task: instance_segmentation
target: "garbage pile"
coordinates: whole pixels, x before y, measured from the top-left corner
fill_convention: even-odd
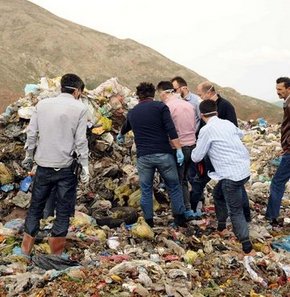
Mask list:
[[[290,186],[288,182],[280,215],[284,218],[283,228],[272,228],[264,219],[270,183],[279,163],[281,150],[279,125],[270,125],[261,118],[247,123],[240,121],[239,125],[245,132],[244,142],[251,154],[251,178],[247,186],[252,214],[250,233],[256,254],[243,257],[240,246],[232,232],[230,222],[225,233],[217,233],[212,194],[213,180],[207,185],[203,217],[190,222],[187,228],[172,229],[168,223],[172,220],[168,198],[156,174],[154,188],[155,228],[150,228],[143,219],[140,204],[141,194],[138,183],[135,148],[132,134],[127,135],[125,145],[119,146],[115,140],[127,112],[138,103],[133,92],[120,84],[116,78],[111,78],[93,90],[85,90],[82,100],[89,110],[88,136],[90,153],[90,166],[91,180],[88,186],[79,185],[76,210],[68,232],[67,258],[51,256],[47,240],[54,217],[49,217],[41,221],[41,230],[37,237],[32,259],[27,259],[13,254],[13,249],[21,244],[24,220],[30,202],[33,177],[20,166],[24,157],[25,129],[38,100],[59,95],[59,78],[42,78],[39,85],[30,84],[25,87],[26,95],[7,107],[6,111],[0,116],[0,187],[0,296],[179,296],[290,296]]]

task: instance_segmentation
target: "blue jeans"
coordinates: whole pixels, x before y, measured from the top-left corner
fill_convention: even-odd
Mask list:
[[[249,240],[249,232],[247,223],[245,210],[249,206],[244,184],[248,181],[249,177],[239,181],[234,181],[227,179],[220,180],[214,189],[213,194],[217,219],[219,224],[225,224],[229,214],[233,228],[233,232],[239,240],[242,243]]]
[[[290,153],[287,153],[282,156],[281,162],[271,182],[270,190],[270,194],[266,213],[266,217],[270,219],[277,219],[280,213],[281,201],[283,197],[285,190],[286,183],[289,181],[290,177]]]
[[[141,207],[144,214],[144,218],[147,220],[153,218],[153,184],[154,176],[156,169],[157,169],[164,181],[170,197],[172,210],[173,215],[182,215],[185,210],[183,199],[182,189],[180,184],[176,167],[176,163],[174,158],[172,154],[156,153],[158,154],[153,154],[142,156],[137,159],[137,167],[140,180],[141,194]]]
[[[182,186],[183,196],[183,198],[186,210],[191,210],[190,195],[188,187],[188,177],[191,166],[193,162],[192,163],[191,157],[191,153],[195,146],[196,145],[191,145],[193,146],[186,146],[182,147],[182,151],[184,155],[184,161],[181,167],[178,163],[177,165],[177,169],[180,182]]]
[[[42,217],[46,202],[54,188],[56,189],[56,218],[53,225],[51,235],[54,237],[65,237],[67,233],[69,225],[69,220],[72,212],[75,206],[76,196],[77,177],[73,172],[71,167],[54,170],[56,169],[38,166],[37,168],[33,186],[31,204],[29,208],[25,222],[25,226],[24,228],[25,232],[34,237],[35,237],[39,230],[40,220]]]

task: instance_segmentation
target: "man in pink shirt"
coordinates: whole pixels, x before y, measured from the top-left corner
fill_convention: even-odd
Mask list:
[[[188,172],[191,166],[191,153],[196,143],[196,113],[195,109],[192,104],[191,104],[179,98],[181,97],[175,93],[172,83],[169,81],[160,81],[157,86],[157,91],[161,100],[167,105],[170,111],[172,119],[174,123],[180,142],[184,156],[184,161],[182,166],[177,165],[180,182],[182,186],[184,203],[186,208],[185,217],[188,219],[193,219],[194,213],[191,208],[190,200],[190,196],[188,186]]]

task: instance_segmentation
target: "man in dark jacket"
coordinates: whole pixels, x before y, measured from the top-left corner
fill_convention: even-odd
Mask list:
[[[176,150],[177,164],[182,165],[184,157],[175,127],[171,117],[169,108],[163,103],[158,101],[154,101],[155,89],[153,84],[144,82],[137,86],[137,95],[139,99],[139,103],[131,110],[128,113],[127,119],[117,137],[117,142],[120,144],[124,142],[124,135],[131,130],[133,130],[137,151],[137,167],[140,180],[140,185],[142,194],[141,201],[141,207],[143,211],[145,220],[150,226],[154,226],[153,217],[153,184],[154,174],[157,169],[164,180],[170,195],[173,215],[175,220],[176,225],[181,226],[185,224],[185,218],[184,214],[185,210],[181,185],[180,186],[175,160],[170,142]]]
[[[281,127],[281,143],[283,152],[281,162],[271,182],[269,199],[266,214],[266,218],[274,225],[278,224],[277,219],[280,213],[281,201],[285,191],[285,187],[290,178],[290,77],[279,77],[276,82],[276,88],[279,98],[284,100],[283,106],[284,114],[283,121]]]
[[[217,106],[217,116],[221,119],[228,120],[238,127],[238,123],[236,114],[234,106],[227,100],[223,98],[217,93],[213,84],[208,81],[200,83],[197,87],[197,95],[203,100],[211,100],[216,102]],[[191,177],[192,183],[191,202],[193,211],[195,211],[199,201],[201,201],[204,189],[206,185],[210,180],[207,174],[208,171],[214,171],[211,162],[206,156],[203,162],[204,166],[204,173],[201,177],[198,173],[195,177]],[[248,199],[246,195],[244,198],[245,205],[244,206],[244,213],[247,221],[250,221],[250,209],[248,203]],[[200,129],[206,124],[202,119],[200,123]]]

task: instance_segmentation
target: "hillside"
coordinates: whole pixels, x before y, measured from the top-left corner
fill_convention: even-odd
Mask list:
[[[0,9],[1,13],[0,24],[0,58],[2,62],[0,66],[0,97],[1,109],[21,94],[26,83],[38,82],[41,75],[52,77],[59,76],[67,72],[74,72],[80,75],[91,89],[112,76],[117,76],[120,82],[133,90],[140,81],[149,81],[156,83],[161,80],[169,79],[177,75],[183,76],[188,82],[193,91],[197,84],[205,79],[193,71],[168,59],[152,49],[129,39],[122,40],[106,34],[81,26],[60,18],[41,8],[25,0],[0,0]],[[281,109],[271,104],[248,96],[242,95],[230,88],[218,88],[223,96],[233,103],[236,108],[239,118],[246,120],[251,118],[264,117],[271,122],[281,121],[282,114]]]

